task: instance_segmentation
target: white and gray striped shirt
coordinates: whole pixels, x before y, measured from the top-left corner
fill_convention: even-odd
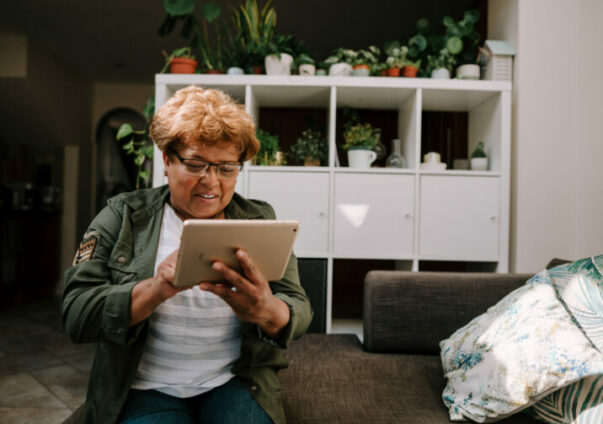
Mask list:
[[[201,394],[225,383],[233,377],[230,370],[234,363],[240,356],[241,339],[240,322],[231,309],[222,299],[211,293],[205,292],[196,287],[181,292],[157,307],[149,319],[149,335],[131,388],[143,390],[152,389],[174,396],[184,398]],[[159,264],[170,254],[180,246],[183,223],[167,203],[164,209],[161,232],[155,264],[155,274]]]

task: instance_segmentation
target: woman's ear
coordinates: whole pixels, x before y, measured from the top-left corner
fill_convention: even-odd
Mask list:
[[[170,159],[166,152],[162,152],[164,167],[166,172],[170,165]]]

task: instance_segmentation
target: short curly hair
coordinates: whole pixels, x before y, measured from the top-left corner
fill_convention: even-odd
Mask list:
[[[155,113],[150,126],[150,136],[160,150],[164,153],[187,140],[193,139],[205,144],[212,145],[222,142],[232,143],[240,154],[239,158],[241,162],[249,160],[257,154],[260,144],[256,136],[256,128],[250,115],[245,111],[244,107],[227,94],[219,90],[202,88],[197,86],[190,86],[179,90]]]

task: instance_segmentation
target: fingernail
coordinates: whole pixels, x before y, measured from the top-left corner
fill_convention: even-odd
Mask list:
[[[216,271],[218,271],[222,268],[221,267],[220,263],[216,262],[215,261],[212,265],[212,269]]]

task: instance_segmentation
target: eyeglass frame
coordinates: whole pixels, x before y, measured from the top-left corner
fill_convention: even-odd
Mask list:
[[[219,178],[226,179],[232,178],[237,176],[244,168],[244,164],[240,162],[236,163],[230,162],[226,162],[216,163],[208,161],[204,159],[194,158],[189,158],[181,157],[177,151],[173,147],[168,147],[168,151],[174,154],[185,168],[188,173],[195,175],[202,176],[208,174],[211,167],[214,166],[216,170],[216,174]],[[207,164],[202,171],[196,172],[191,172],[187,165],[186,161],[192,161],[198,163],[202,163]],[[226,176],[222,175],[223,170],[219,167],[224,165],[231,166],[236,168],[237,172],[235,174]]]

